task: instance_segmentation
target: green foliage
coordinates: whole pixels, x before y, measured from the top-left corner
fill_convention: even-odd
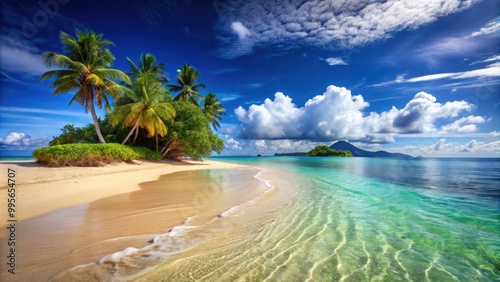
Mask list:
[[[43,55],[45,62],[48,66],[54,65],[60,67],[60,69],[47,71],[41,76],[40,80],[50,79],[54,80],[50,87],[54,88],[53,95],[65,93],[74,93],[73,97],[70,101],[70,105],[74,102],[80,103],[86,110],[90,110],[94,123],[96,133],[100,142],[105,143],[104,139],[101,132],[95,110],[94,103],[100,108],[104,105],[105,109],[109,111],[111,107],[107,96],[116,97],[123,87],[116,83],[115,80],[120,80],[130,83],[129,77],[121,71],[109,68],[115,59],[107,47],[113,44],[111,41],[103,39],[103,34],[97,34],[90,30],[84,31],[76,30],[76,36],[72,37],[64,32],[60,32],[60,39],[64,50],[63,54],[52,52],[45,52]]]
[[[95,127],[91,123],[87,127],[81,128],[75,127],[72,125],[66,124],[61,130],[62,134],[58,136],[53,138],[49,143],[50,146],[74,143],[95,143],[99,142],[95,133]]]
[[[215,130],[216,130],[221,127],[218,121],[218,120],[222,120],[221,114],[222,115],[226,115],[225,110],[220,102],[220,99],[215,97],[217,96],[213,93],[209,93],[205,96],[204,100],[204,104],[203,111],[208,120],[212,125]]]
[[[57,145],[36,149],[33,153],[33,155],[39,162],[46,163],[51,166],[100,166],[108,163],[126,161],[137,159],[159,160],[161,155],[146,148],[121,145],[119,144],[110,143],[106,144],[73,144]]]
[[[173,102],[172,104],[174,107],[177,115],[173,124],[169,128],[169,132],[167,135],[167,140],[178,140],[181,144],[185,154],[189,156],[194,160],[199,160],[202,158],[210,156],[212,151],[216,151],[219,155],[224,147],[223,141],[215,134],[211,130],[209,122],[200,107],[190,103],[180,102]]]
[[[54,136],[52,140],[49,143],[50,146],[56,145],[60,145],[78,143],[100,143],[95,132],[95,125],[91,123],[84,127],[76,127],[73,125],[66,124],[61,130],[63,132],[58,136]],[[130,130],[130,127],[123,128],[121,127],[113,127],[110,120],[108,114],[103,121],[99,119],[100,126],[106,142],[117,143],[122,141]]]
[[[323,145],[324,146],[318,146],[313,149],[306,154],[306,156],[334,156],[347,157],[351,157],[353,156],[350,150],[335,150]]]
[[[203,84],[196,84],[196,80],[200,77],[200,75],[193,66],[188,65],[184,64],[182,68],[178,72],[178,76],[176,77],[177,85],[172,84],[168,85],[169,89],[174,92],[179,92],[177,96],[173,99],[176,101],[190,102],[198,106],[198,99],[202,100],[203,96],[197,92],[201,89],[207,87]]]
[[[184,64],[178,73],[175,84],[166,85],[168,79],[164,70],[165,65],[157,62],[152,54],[141,54],[137,65],[127,57],[132,71],[127,74],[119,70],[110,68],[115,59],[109,48],[113,43],[90,30],[84,31],[76,30],[75,38],[61,31],[60,38],[63,48],[63,53],[45,52],[43,56],[47,65],[55,65],[60,69],[48,71],[41,76],[40,80],[52,79],[53,95],[71,92],[74,96],[69,103],[78,102],[91,113],[94,123],[81,128],[70,125],[63,126],[61,135],[54,137],[49,146],[54,147],[65,144],[106,143],[126,143],[133,136],[132,143],[146,148],[159,150],[159,144],[163,145],[163,157],[177,159],[186,155],[195,160],[210,156],[213,150],[220,154],[224,147],[224,142],[212,131],[211,124],[216,131],[220,126],[219,122],[226,111],[214,93],[208,93],[204,98],[198,91],[206,86],[197,82],[200,75],[193,66]],[[60,158],[53,150],[49,155],[40,155],[40,160],[62,160],[63,165],[77,153],[71,151]],[[111,112],[110,98],[114,99],[114,110],[102,120],[97,117],[94,106],[102,107]],[[106,153],[102,156],[87,148],[83,150],[85,158],[92,160],[95,155],[104,158],[114,159],[114,153]],[[177,94],[174,100],[166,87]],[[204,102],[201,108],[199,102]]]

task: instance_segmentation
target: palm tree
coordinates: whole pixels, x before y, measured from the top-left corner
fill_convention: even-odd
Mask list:
[[[70,101],[70,105],[75,101],[79,103],[84,107],[86,111],[90,110],[98,137],[101,143],[105,143],[99,126],[99,122],[95,110],[94,101],[100,109],[104,105],[106,110],[110,112],[111,108],[107,95],[115,98],[123,88],[113,80],[122,80],[130,83],[129,77],[124,73],[118,70],[109,68],[115,59],[107,47],[113,44],[111,41],[103,39],[103,34],[96,34],[90,30],[82,31],[76,29],[76,39],[63,32],[60,33],[60,38],[65,54],[60,54],[53,52],[45,52],[43,56],[47,65],[50,66],[53,64],[64,69],[46,71],[39,80],[43,81],[48,78],[55,79],[50,87],[54,88],[53,95],[76,91],[76,93]]]
[[[158,136],[162,137],[166,135],[168,130],[164,121],[173,122],[175,115],[175,110],[173,106],[167,102],[168,93],[160,81],[159,72],[152,70],[156,68],[137,68],[135,64],[131,63],[133,71],[137,70],[138,77],[134,75],[130,89],[126,91],[116,100],[114,112],[110,116],[114,127],[121,121],[123,121],[122,125],[133,127],[122,143],[124,145],[135,132],[135,136],[132,142],[135,143],[140,128],[144,129],[149,137],[155,136],[156,142],[156,149],[158,152]]]
[[[190,102],[194,104],[199,106],[197,99],[203,99],[203,97],[199,92],[198,94],[199,89],[205,88],[205,84],[195,84],[200,75],[192,66],[184,64],[182,68],[178,72],[177,78],[176,78],[178,85],[174,85],[172,84],[168,85],[169,89],[174,92],[180,92],[173,100],[178,101]]]
[[[141,76],[141,74],[147,72],[156,78],[159,82],[163,83],[167,83],[168,79],[165,75],[164,67],[165,69],[165,64],[161,63],[156,65],[156,57],[149,53],[141,54],[139,64],[139,66],[135,65],[131,59],[127,58],[128,61],[133,71],[127,74],[133,78],[137,78]]]
[[[222,120],[221,114],[226,115],[225,110],[220,102],[220,99],[215,97],[215,93],[208,93],[204,99],[204,106],[203,111],[209,122],[211,123],[215,130],[216,130],[221,127],[218,121],[218,120]]]

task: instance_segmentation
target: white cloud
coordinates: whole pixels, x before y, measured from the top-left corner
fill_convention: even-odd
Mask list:
[[[225,141],[225,146],[227,149],[234,150],[240,150],[243,148],[240,146],[240,142],[236,140],[233,138],[229,138],[229,139]]]
[[[247,111],[240,106],[234,111],[239,120],[248,124],[248,125],[240,134],[243,138],[254,139],[277,139],[296,138],[300,137],[301,132],[296,127],[299,122],[299,118],[302,114],[302,110],[295,107],[290,97],[286,96],[283,93],[279,92],[275,94],[275,100],[266,99],[262,105],[251,105]],[[244,133],[248,131],[248,135]]]
[[[218,93],[217,96],[219,96],[222,102],[225,102],[234,100],[238,99],[242,97],[242,95],[235,93]]]
[[[232,22],[231,25],[231,29],[238,35],[239,39],[244,39],[250,35],[250,31],[240,22]]]
[[[489,34],[494,33],[500,30],[500,17],[499,17],[487,23],[486,26],[482,27],[481,29],[477,31],[472,33],[465,38],[467,38],[485,35]]]
[[[342,58],[338,57],[332,57],[324,59],[330,66],[341,65],[348,65]]]
[[[494,55],[492,56],[491,56],[483,60],[479,61],[476,61],[469,64],[472,65],[483,63],[487,63],[496,62],[500,61],[500,55]]]
[[[224,55],[228,57],[236,57],[246,54],[252,50],[247,41],[242,47],[241,39],[248,38],[251,30],[252,46],[278,45],[286,42],[288,49],[302,45],[315,46],[329,49],[342,48],[350,48],[367,44],[390,37],[396,32],[409,29],[415,29],[425,24],[435,21],[440,17],[466,9],[479,1],[477,0],[446,0],[438,1],[390,0],[384,2],[368,0],[360,0],[355,2],[314,0],[308,1],[297,1],[279,0],[275,1],[257,0],[226,0],[220,11],[220,29],[238,34],[239,40],[232,40],[227,38],[220,38],[227,46]]]
[[[443,132],[452,132],[465,133],[476,132],[478,128],[477,127],[478,124],[482,124],[486,121],[483,117],[470,115],[472,116],[470,116],[461,118],[462,119],[457,120],[452,123],[442,126],[441,128]]]
[[[475,106],[464,101],[452,101],[442,104],[437,102],[435,97],[425,92],[419,92],[401,109],[394,108],[380,113],[372,112],[365,116],[363,112],[369,105],[361,95],[353,95],[346,88],[330,85],[322,95],[318,95],[307,101],[304,106],[298,107],[293,103],[291,98],[280,92],[275,93],[274,100],[266,99],[262,105],[251,105],[247,110],[240,106],[235,111],[237,118],[245,124],[239,132],[239,138],[248,139],[302,139],[316,141],[332,141],[342,139],[371,143],[381,143],[394,142],[394,137],[399,134],[413,134],[442,132],[465,133],[474,132],[478,129],[476,125],[485,122],[484,118],[473,116],[459,119],[442,127],[440,131],[436,125],[437,120],[456,118],[462,113],[472,111]]]
[[[471,140],[471,141],[465,144],[458,146],[457,146],[452,149],[453,151],[462,152],[481,152],[479,151],[488,152],[500,152],[500,141],[489,142],[489,143],[477,141],[478,140]]]
[[[445,144],[446,140],[444,139],[440,139],[437,143],[433,144],[432,145],[428,147],[428,151],[444,151],[448,144]]]
[[[396,147],[385,149],[390,152],[404,153],[416,156],[419,155],[426,157],[496,157],[500,156],[500,141],[485,142],[474,140],[465,143],[449,142],[443,138],[438,141],[430,145],[426,144]]]
[[[458,56],[465,56],[470,54],[482,46],[481,42],[475,40],[471,40],[461,37],[440,37],[432,42],[427,43],[422,46],[415,51],[414,55],[418,60],[422,60],[432,65],[438,65],[439,59],[443,57]]]
[[[413,83],[438,80],[447,79],[459,80],[457,79],[480,78],[500,77],[500,64],[493,63],[487,66],[486,68],[473,70],[462,72],[447,73],[443,73],[427,75],[405,79],[404,77],[399,76],[394,80],[375,84],[371,85],[376,87],[389,85],[403,83]]]
[[[22,73],[31,75],[35,76],[39,76],[50,69],[50,68],[45,65],[40,54],[33,53],[29,50],[17,47],[13,47],[2,44],[0,44],[0,69],[3,71],[15,73]]]
[[[43,109],[35,108],[13,107],[8,107],[0,106],[0,110],[3,112],[27,113],[41,114],[60,115],[67,116],[84,117],[88,117],[88,114],[87,114],[83,112],[69,111],[55,110]]]
[[[0,137],[0,150],[25,150],[31,148],[45,146],[49,143],[46,139],[32,139],[31,136],[27,135],[24,133],[14,132],[10,132],[6,137]]]

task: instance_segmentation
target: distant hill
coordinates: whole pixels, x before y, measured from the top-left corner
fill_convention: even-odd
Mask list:
[[[345,141],[338,141],[329,147],[335,150],[350,150],[354,157],[374,157],[397,158],[414,158],[414,157],[406,154],[398,153],[392,153],[385,151],[376,151],[378,152],[367,151],[359,148]]]
[[[338,141],[329,147],[332,149],[337,150],[347,150],[351,151],[352,155],[355,157],[372,157],[395,158],[401,158],[414,159],[415,157],[406,154],[398,153],[392,153],[385,151],[380,151],[374,152],[361,149],[345,141]],[[277,153],[273,156],[305,156],[307,152],[294,152],[292,153]],[[423,158],[419,156],[418,158]]]

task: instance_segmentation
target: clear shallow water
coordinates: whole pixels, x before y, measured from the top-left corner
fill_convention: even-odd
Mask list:
[[[296,191],[286,202],[264,217],[259,217],[254,209],[246,211],[253,219],[245,219],[247,229],[243,232],[234,231],[229,235],[221,235],[226,242],[234,238],[234,243],[226,248],[220,247],[213,253],[182,260],[158,270],[163,279],[217,281],[222,280],[287,281],[499,281],[500,275],[500,159],[435,159],[411,160],[353,158],[263,157],[259,158],[213,158],[219,160],[279,170],[284,181],[269,173],[265,175],[281,192]]]
[[[56,281],[88,281],[88,277],[99,277],[106,281],[500,281],[500,159],[433,159],[411,160],[356,158],[271,157],[239,158],[214,158],[213,159],[258,167],[262,169],[256,176],[218,181],[218,173],[206,172],[205,183],[218,191],[224,191],[257,182],[265,183],[264,192],[205,220],[198,218],[205,212],[202,208],[199,214],[189,214],[182,224],[173,228],[167,233],[155,235],[148,245],[138,248],[127,248],[120,252],[103,255],[98,262],[78,266],[62,273]],[[157,187],[172,187],[169,176],[154,182]],[[180,185],[174,189],[186,189]]]

